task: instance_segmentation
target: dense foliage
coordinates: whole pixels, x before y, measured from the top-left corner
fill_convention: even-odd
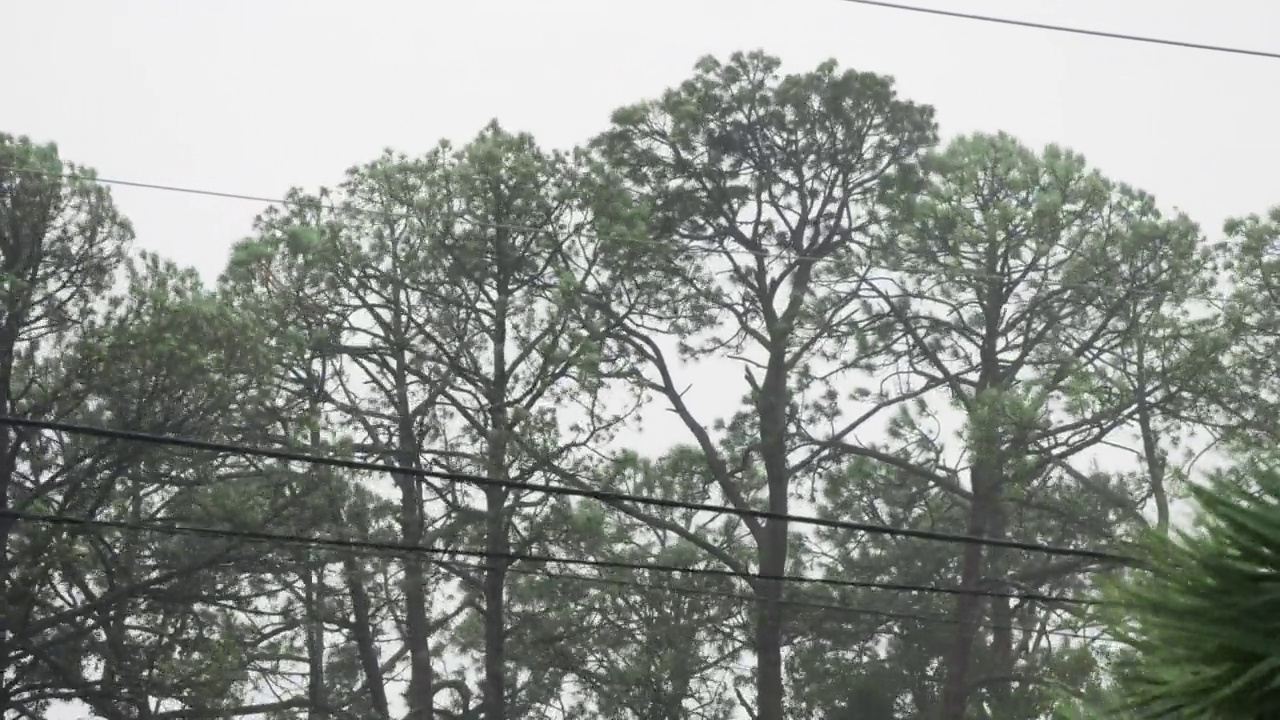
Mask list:
[[[780,519],[784,514],[1120,553],[1134,537],[1168,534],[1197,459],[1221,440],[1252,451],[1274,440],[1277,297],[1271,278],[1280,214],[1231,222],[1220,244],[1140,190],[1103,176],[1066,148],[1029,148],[1004,133],[939,140],[932,107],[899,97],[890,78],[826,65],[785,75],[777,59],[756,53],[702,61],[681,86],[617,111],[605,132],[572,152],[552,151],[493,122],[460,148],[445,142],[418,158],[390,151],[350,170],[338,187],[290,190],[286,202],[265,209],[214,285],[159,258],[129,251],[132,229],[91,171],[62,162],[55,148],[0,134],[0,389],[6,414],[365,459],[388,469],[377,473],[27,429],[0,431],[0,480],[5,509],[90,523],[1,519],[6,712],[35,719],[73,698],[93,718],[502,719],[507,718],[1036,720],[1064,699],[1105,695],[1115,666],[1105,611],[1048,598],[1089,595],[1116,566],[1090,558],[871,534]],[[537,492],[545,483],[770,513],[716,513]],[[179,531],[180,526],[420,547],[418,553]],[[1223,615],[1214,672],[1234,673],[1260,627],[1228,635]],[[1144,624],[1143,653],[1183,653],[1187,623]],[[1276,528],[1239,514],[1233,553]],[[1186,582],[1252,582],[1225,559]],[[1251,610],[1201,595],[1194,616]],[[782,574],[861,581],[862,587],[776,580]],[[1184,683],[1189,671],[1172,656],[1157,682]],[[439,476],[469,472],[505,482],[480,486]],[[958,592],[906,592],[873,585],[930,586]]]
[[[1273,466],[1249,465],[1214,479],[1213,484],[1191,490],[1202,512],[1196,533],[1178,532],[1172,538],[1155,538],[1143,571],[1112,595],[1126,609],[1117,634],[1136,651],[1136,657],[1120,667],[1119,678],[1125,687],[1128,703],[1145,716],[1189,718],[1266,718],[1280,711],[1276,680],[1280,675],[1275,626],[1277,551],[1280,546],[1280,477]]]

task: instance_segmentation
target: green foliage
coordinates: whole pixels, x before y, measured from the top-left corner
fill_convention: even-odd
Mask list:
[[[1143,567],[1126,581],[1115,585],[1109,596],[1118,606],[1114,632],[1138,654],[1118,669],[1127,704],[1142,717],[1194,720],[1268,718],[1280,711],[1280,653],[1272,640],[1277,634],[1275,609],[1280,601],[1273,579],[1280,570],[1280,475],[1271,458],[1255,458],[1236,470],[1222,474],[1204,486],[1191,486],[1190,492],[1200,509],[1194,529],[1148,538]]]
[[[974,134],[937,145],[933,108],[899,97],[891,78],[825,64],[785,74],[779,59],[757,52],[701,60],[685,83],[614,113],[610,127],[585,147],[558,153],[493,121],[465,144],[440,143],[418,157],[387,150],[331,188],[292,190],[233,247],[216,287],[153,254],[129,254],[130,227],[91,172],[60,160],[55,147],[0,135],[0,216],[0,337],[6,412],[369,459],[402,467],[374,474],[59,435],[6,435],[5,497],[29,510],[129,522],[186,524],[429,545],[431,552],[398,557],[209,538],[23,525],[8,536],[6,601],[34,628],[13,664],[23,710],[78,692],[105,718],[146,714],[129,693],[142,687],[150,714],[243,715],[265,691],[283,699],[271,718],[394,716],[401,683],[419,716],[487,717],[729,720],[751,705],[761,718],[932,718],[957,682],[973,720],[1027,720],[1112,711],[1122,695],[1178,717],[1258,717],[1269,713],[1268,574],[1280,485],[1258,459],[1197,491],[1207,518],[1202,532],[1152,540],[1152,569],[1115,592],[1133,612],[1120,625],[1140,654],[1115,660],[1105,644],[1055,636],[1095,630],[1106,616],[1026,599],[982,598],[965,676],[953,670],[963,598],[820,585],[787,586],[779,625],[766,624],[757,580],[608,567],[626,561],[752,573],[771,563],[792,573],[875,582],[1079,595],[1094,589],[1096,565],[1014,551],[985,550],[975,570],[939,544],[658,507],[598,502],[411,478],[404,468],[485,475],[931,531],[971,532],[1069,547],[1109,549],[1148,529],[1160,536],[1193,469],[1177,461],[1208,432],[1254,449],[1272,447],[1280,405],[1280,287],[1274,281],[1280,212],[1232,221],[1215,256],[1193,222],[1054,145],[1034,151],[1006,134]],[[449,552],[565,556],[601,562],[568,580],[549,562],[462,564]],[[663,450],[628,451],[652,400],[686,440]],[[1221,312],[1207,304],[1223,268],[1231,285]],[[786,658],[781,673],[750,670],[751,655]],[[1094,464],[1099,448],[1120,448],[1133,464]],[[102,679],[75,678],[68,668],[93,667]]]
[[[602,568],[579,580],[527,577],[512,585],[512,621],[522,630],[512,636],[515,661],[535,676],[571,678],[588,689],[580,711],[610,718],[691,718],[720,720],[731,716],[732,702],[715,680],[726,655],[736,652],[740,642],[734,635],[742,620],[742,603],[724,596],[743,591],[722,577]],[[746,562],[739,529],[718,532],[695,513],[657,508],[618,509],[589,503],[555,502],[548,524],[561,529],[556,552],[608,562],[660,563],[694,568],[723,567],[725,560],[708,556],[708,547],[735,565]],[[625,452],[608,468],[597,468],[592,475],[607,487],[624,492],[685,499],[705,497],[706,460],[693,448],[676,448],[659,458],[647,459]],[[557,638],[553,643],[526,637],[525,632]],[[574,568],[574,575],[585,575],[583,568]]]
[[[1232,343],[1222,354],[1224,367],[1221,372],[1206,379],[1210,386],[1205,393],[1205,400],[1236,442],[1265,450],[1275,446],[1280,419],[1280,360],[1280,278],[1276,272],[1280,267],[1280,205],[1265,214],[1229,219],[1224,226],[1225,241],[1218,246],[1219,258],[1230,282],[1230,288],[1224,310],[1224,328]]]
[[[1075,154],[1052,145],[1037,153],[1004,134],[960,137],[916,164],[894,168],[894,192],[884,194],[887,230],[872,243],[869,260],[876,272],[895,278],[866,288],[880,303],[889,344],[877,356],[916,397],[897,405],[881,441],[848,448],[848,466],[825,477],[825,515],[899,527],[960,529],[1057,545],[1105,548],[1148,520],[1139,512],[1144,494],[1165,496],[1175,473],[1165,469],[1164,443],[1188,427],[1175,417],[1202,386],[1219,339],[1187,311],[1188,302],[1214,285],[1197,227],[1185,217],[1164,218],[1148,195],[1102,177]],[[955,632],[901,622],[880,624],[904,641],[887,645],[867,636],[869,622],[840,631],[848,674],[886,665],[901,673],[878,685],[904,711],[930,716],[942,698],[940,676],[965,688],[969,711],[1000,717],[1038,717],[1054,705],[1056,687],[1086,688],[1101,672],[1095,648],[1054,638],[1046,630],[1086,628],[1094,618],[1065,618],[1048,607],[983,600],[966,677],[951,676]],[[978,574],[963,574],[955,551],[822,532],[823,545],[840,548],[830,564],[832,574],[925,584],[993,583],[1051,594],[1075,594],[1088,589],[1088,576],[1042,558],[987,549]],[[964,599],[894,598],[891,606],[875,592],[843,597],[832,594],[833,601],[953,619]],[[1144,459],[1145,473],[1098,473],[1087,458],[1099,447],[1128,447]],[[807,640],[797,658],[817,668],[835,650]],[[1152,444],[1133,443],[1132,430]],[[829,693],[843,692],[837,679]]]

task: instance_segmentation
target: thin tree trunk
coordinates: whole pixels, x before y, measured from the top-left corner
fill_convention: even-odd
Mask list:
[[[505,671],[505,586],[507,561],[504,557],[509,551],[505,517],[505,500],[507,492],[499,487],[486,490],[488,505],[486,524],[487,536],[486,549],[488,553],[483,592],[485,600],[484,626],[485,646],[484,671],[484,693],[483,702],[485,719],[501,720],[505,715],[506,706]]]
[[[410,675],[406,700],[409,709],[404,720],[434,720],[434,674],[430,646],[431,629],[428,612],[427,575],[425,564],[417,552],[404,559],[403,591],[405,599],[406,643],[410,660]],[[392,318],[391,334],[398,348],[394,358],[394,373],[395,411],[398,422],[396,444],[399,466],[406,469],[415,468],[420,461],[421,450],[415,430],[409,395],[408,363],[404,353],[406,344],[403,319],[398,312]],[[418,478],[404,473],[395,473],[395,479],[401,493],[400,519],[403,539],[406,544],[415,546],[423,543],[425,530],[423,487]],[[399,304],[401,289],[397,286],[395,298]]]
[[[504,720],[506,713],[506,648],[505,585],[508,566],[509,542],[506,504],[509,493],[507,489],[494,487],[486,490],[486,567],[483,592],[485,597],[484,628],[485,643],[483,708],[485,720]],[[494,269],[497,279],[492,344],[493,378],[487,394],[489,425],[486,453],[486,475],[492,478],[505,478],[507,474],[507,454],[509,415],[506,405],[508,387],[506,347],[511,291],[507,281],[506,232],[501,230],[495,237]],[[495,198],[501,197],[499,189],[495,187]]]
[[[785,708],[782,653],[782,633],[783,625],[781,596],[782,584],[780,580],[763,579],[759,581],[757,595],[760,600],[760,610],[755,629],[755,643],[757,659],[757,720],[783,720]],[[786,526],[785,522],[769,520],[765,526],[766,542],[760,550],[761,575],[780,576],[785,572]]]
[[[1004,709],[1012,693],[1014,670],[1012,599],[1006,597],[990,598],[992,635],[992,666],[989,676],[997,679],[990,689],[993,708],[997,715]],[[999,548],[988,548],[988,577],[1004,580],[1008,572],[1004,564],[1007,553]],[[991,538],[1003,539],[1007,533],[1007,515],[998,504],[992,509],[992,522],[989,534]],[[1008,585],[1003,582],[998,587],[1003,591],[1008,591]]]
[[[308,679],[308,720],[321,720],[328,716],[325,677],[325,643],[323,617],[325,563],[314,559],[312,549],[305,549],[303,553],[304,562],[303,579],[307,618],[306,643],[309,670]],[[310,451],[316,452],[320,451],[321,437],[318,427],[314,427],[309,434]],[[319,420],[315,400],[313,400],[310,417]],[[316,472],[312,480],[319,482],[320,478]]]
[[[786,439],[788,402],[784,351],[772,353],[760,394],[759,405],[761,451],[767,478],[769,511],[785,516],[789,509],[789,474]],[[782,581],[778,579],[763,579],[759,581],[760,613],[756,624],[755,641],[757,656],[757,720],[784,720],[785,698],[782,655],[783,631]],[[788,554],[788,524],[786,520],[769,519],[764,522],[764,539],[759,552],[761,574],[777,578],[785,573]]]
[[[324,600],[323,591],[323,571],[317,572],[309,550],[306,553],[306,566],[303,571],[303,579],[307,618],[306,643],[309,670],[308,681],[308,720],[322,720],[329,715],[326,711],[327,703],[325,695],[324,632],[321,607]]]
[[[1139,426],[1143,445],[1143,455],[1148,473],[1147,478],[1156,509],[1156,530],[1162,535],[1167,535],[1170,521],[1170,503],[1166,486],[1167,460],[1160,447],[1159,440],[1145,386],[1145,378],[1140,373],[1138,382],[1142,384],[1138,389],[1137,402]]]
[[[945,658],[945,674],[940,711],[940,720],[965,720],[969,689],[969,668],[972,650],[981,614],[982,598],[972,593],[958,596],[956,602],[956,630],[953,643]],[[972,474],[974,488],[966,534],[972,537],[985,537],[990,517],[990,501],[987,496],[989,483],[979,477],[980,471],[976,469]],[[976,544],[966,544],[963,549],[960,588],[966,590],[978,591],[981,583],[984,557],[983,546]]]
[[[11,586],[9,552],[9,542],[14,523],[14,519],[6,514],[0,516],[0,708],[10,708],[12,704],[10,692],[9,673],[11,666],[11,639],[15,624],[14,612],[10,602]],[[10,498],[14,463],[11,456],[13,444],[10,427],[0,428],[0,504],[0,508],[5,514],[13,510]]]
[[[1160,446],[1159,432],[1155,425],[1148,390],[1147,354],[1145,342],[1139,337],[1134,353],[1137,370],[1132,379],[1135,391],[1135,399],[1144,459],[1147,469],[1149,487],[1156,507],[1156,531],[1162,535],[1168,535],[1170,519],[1170,503],[1166,483],[1167,459]],[[1130,321],[1135,324],[1140,322],[1135,316]]]
[[[13,427],[0,428],[0,508],[5,514],[0,516],[0,712],[7,712],[12,705],[9,677],[13,655],[12,637],[17,625],[17,614],[11,603],[12,591],[12,570],[9,554],[10,537],[16,521],[6,513],[13,511],[13,476],[16,470],[17,454],[20,442]],[[9,415],[15,411],[11,388],[15,348],[18,336],[18,314],[11,303],[0,332],[0,414]],[[4,269],[6,274],[14,272],[16,259],[7,258]]]
[[[984,264],[989,278],[981,304],[984,320],[984,329],[980,354],[981,368],[969,415],[971,499],[966,534],[975,538],[985,537],[991,527],[1000,491],[1003,463],[1001,394],[1008,380],[1002,367],[998,343],[1001,333],[1004,290],[1000,283],[1001,249],[998,243],[992,242],[987,245]],[[970,592],[958,596],[956,602],[956,630],[952,646],[945,657],[945,673],[940,709],[940,720],[965,720],[970,688],[970,666],[973,646],[982,612],[983,598],[976,594],[981,588],[984,565],[984,545],[969,543],[964,546],[961,564],[960,588]]]
[[[427,610],[426,575],[422,560],[415,554],[405,560],[403,587],[406,603],[406,638],[410,659],[410,675],[407,699],[409,707],[405,720],[434,720],[433,666],[430,651],[430,629]],[[399,480],[402,494],[401,512],[403,532],[406,544],[416,545],[422,542],[423,528],[420,487],[413,477],[402,476]]]
[[[344,559],[344,572],[347,589],[351,598],[355,639],[360,663],[367,683],[371,704],[378,720],[389,720],[390,713],[383,675],[373,634],[371,606],[357,558],[352,555]]]
[[[431,629],[429,621],[425,566],[420,556],[416,552],[405,559],[403,589],[406,605],[406,638],[410,659],[410,677],[406,700],[409,707],[405,720],[434,720],[434,680],[430,644]],[[400,473],[396,479],[401,491],[401,524],[405,544],[421,545],[424,535],[423,499],[422,486],[415,477]],[[417,458],[417,445],[408,411],[407,387],[403,374],[398,380],[400,425],[398,429],[401,467],[411,467]]]

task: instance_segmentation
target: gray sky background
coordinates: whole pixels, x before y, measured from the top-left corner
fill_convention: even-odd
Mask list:
[[[1006,130],[1034,147],[1054,141],[1079,151],[1104,172],[1154,193],[1163,206],[1183,208],[1216,237],[1223,218],[1280,203],[1271,174],[1280,164],[1280,137],[1275,130],[1274,88],[1280,85],[1280,61],[1009,27],[825,0],[652,0],[640,3],[575,0],[428,2],[418,0],[224,0],[213,2],[146,0],[0,0],[0,46],[11,63],[0,91],[0,129],[58,142],[65,157],[97,168],[103,177],[276,197],[291,187],[335,183],[347,167],[374,159],[385,146],[412,154],[428,150],[442,137],[464,142],[495,116],[509,129],[533,132],[545,146],[568,148],[603,129],[613,108],[657,94],[687,77],[699,56],[763,47],[800,71],[833,57],[846,66],[893,75],[903,96],[936,106],[944,138],[965,132]],[[1280,4],[1262,0],[1021,0],[919,0],[918,4],[1028,20],[1279,51]],[[222,270],[230,243],[246,235],[263,204],[116,186],[117,202],[136,224],[139,245],[200,269],[210,280]],[[720,369],[695,372],[691,401],[697,406],[725,395],[711,380]],[[650,424],[645,445],[662,445],[683,435],[677,427]]]
[[[0,44],[7,62],[0,87],[0,130],[58,142],[64,158],[95,167],[103,177],[277,197],[290,187],[334,183],[347,167],[373,159],[384,146],[416,155],[445,137],[464,142],[495,116],[509,129],[533,132],[546,146],[567,148],[604,128],[611,109],[655,94],[687,77],[698,56],[761,48],[782,57],[788,69],[805,70],[832,56],[845,66],[896,76],[901,95],[936,106],[944,137],[964,132],[1006,130],[1035,147],[1053,141],[1081,152],[1104,173],[1155,193],[1162,206],[1185,209],[1215,238],[1225,216],[1262,211],[1280,199],[1272,174],[1280,164],[1274,89],[1280,86],[1280,61],[1052,33],[854,5],[836,0],[648,0],[634,3],[579,0],[432,2],[408,0],[224,0],[217,2],[142,0],[0,0]],[[950,0],[911,0],[922,5],[1113,31],[1279,51],[1280,4],[1266,0]],[[247,234],[260,204],[117,186],[117,202],[136,224],[139,245],[195,267],[211,280],[222,269],[230,243]]]
[[[407,0],[225,0],[214,2],[145,0],[0,0],[0,45],[8,62],[0,92],[0,129],[58,141],[65,157],[94,166],[105,176],[277,197],[291,186],[334,182],[348,166],[373,159],[384,146],[416,154],[444,137],[465,141],[493,116],[553,147],[567,147],[603,129],[612,108],[655,94],[688,76],[697,57],[763,47],[801,70],[833,56],[846,66],[894,75],[904,96],[936,105],[944,135],[980,130],[1006,130],[1034,145],[1055,141],[1080,151],[1105,172],[1153,192],[1163,204],[1181,207],[1214,231],[1226,215],[1261,210],[1280,199],[1270,175],[1280,164],[1274,89],[1280,85],[1280,61],[1052,33],[854,5],[836,0],[649,0],[634,3],[573,0],[434,2]],[[1266,0],[953,0],[932,5],[988,14],[1279,51],[1280,5]],[[258,204],[117,187],[118,202],[136,223],[140,244],[214,275],[221,269],[229,243],[247,234]]]

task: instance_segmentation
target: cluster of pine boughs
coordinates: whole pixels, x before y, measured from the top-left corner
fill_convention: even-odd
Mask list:
[[[1273,717],[1280,709],[1275,570],[1280,549],[1280,487],[1269,459],[1280,409],[1276,259],[1280,210],[1208,231],[1059,147],[1029,148],[1004,133],[940,140],[932,107],[898,97],[890,78],[826,65],[795,75],[761,53],[706,60],[676,89],[617,111],[598,138],[562,153],[492,123],[461,148],[445,143],[418,157],[387,151],[330,189],[296,190],[261,214],[215,281],[132,247],[133,228],[91,171],[60,159],[54,146],[0,134],[0,413],[368,460],[405,471],[365,472],[57,432],[0,431],[0,480],[8,509],[99,524],[0,519],[5,717],[43,718],[56,711],[109,720],[320,719],[1031,720],[1071,711],[1224,719]],[[887,536],[780,521],[423,478],[414,471],[456,473],[1139,556],[1139,567],[1123,569],[1087,558]],[[278,535],[422,546],[416,554],[246,539],[233,533],[265,530]],[[760,580],[755,573],[966,589],[961,595]],[[1194,532],[1179,535],[1188,499],[1205,511]],[[160,533],[176,524],[229,531],[225,536]],[[1104,597],[1104,604],[1064,604],[1024,596]]]

